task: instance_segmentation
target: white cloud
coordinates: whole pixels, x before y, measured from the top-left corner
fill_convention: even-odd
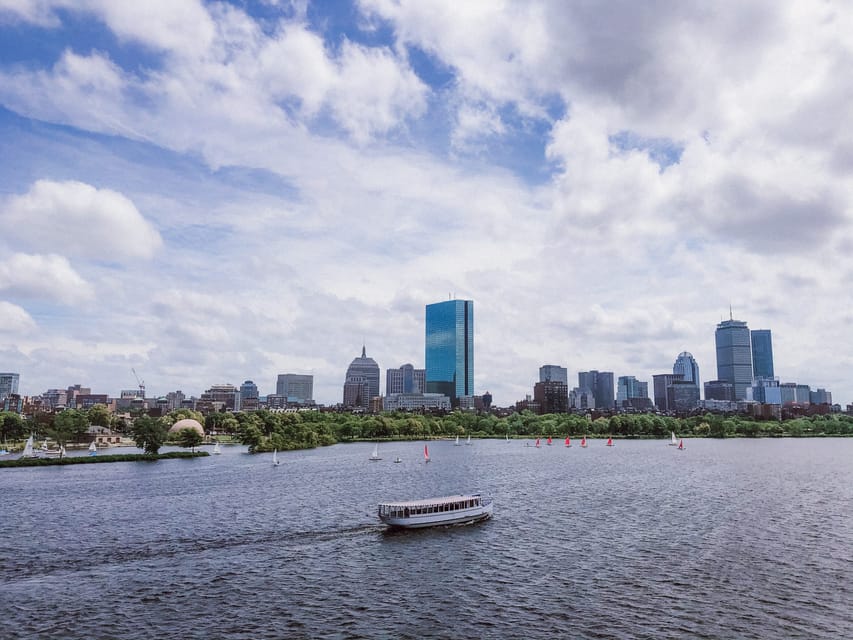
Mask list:
[[[13,334],[25,334],[31,332],[36,328],[36,324],[30,315],[22,308],[14,304],[0,300],[0,333]]]
[[[71,266],[65,257],[57,255],[33,255],[17,253],[6,260],[0,262],[0,290],[23,298],[40,298],[51,302],[56,301],[71,305],[91,300],[94,296],[94,289]]]
[[[38,251],[58,252],[105,262],[122,262],[130,258],[150,258],[162,245],[162,240],[156,229],[151,226],[127,197],[111,189],[98,189],[85,183],[74,181],[57,182],[46,180],[36,181],[26,194],[9,198],[2,206],[0,220],[8,230],[8,235],[29,248]]]

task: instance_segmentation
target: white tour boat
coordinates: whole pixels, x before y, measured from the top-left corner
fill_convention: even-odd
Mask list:
[[[381,521],[393,527],[416,528],[476,522],[490,517],[493,509],[492,499],[478,494],[469,494],[425,499],[412,501],[379,503],[378,515]]]

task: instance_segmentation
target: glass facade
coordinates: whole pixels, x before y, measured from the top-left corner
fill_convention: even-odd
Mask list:
[[[474,394],[473,310],[473,300],[451,300],[426,306],[425,341],[426,383],[428,393],[440,393],[448,396],[455,406],[460,396],[470,396]]]
[[[735,400],[744,400],[747,396],[747,389],[751,387],[753,379],[751,344],[751,335],[746,322],[731,320],[720,322],[715,332],[718,380],[729,382],[734,386]]]
[[[753,374],[756,379],[761,378],[770,379],[774,378],[774,371],[771,330],[752,330],[751,334]]]

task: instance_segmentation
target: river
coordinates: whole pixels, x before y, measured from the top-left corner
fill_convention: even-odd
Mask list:
[[[279,453],[280,466],[272,466],[271,454],[249,455],[242,446],[223,447],[223,455],[197,459],[0,470],[0,635],[5,638],[226,638],[231,639],[294,638],[852,638],[853,629],[853,439],[687,440],[685,452],[660,441],[591,441],[589,447],[525,446],[525,441],[482,440],[460,447],[449,441],[430,442],[431,464],[423,464],[421,442],[380,443],[381,462],[368,462],[372,443],[344,444],[314,450]],[[376,503],[476,491],[493,496],[494,518],[475,525],[397,532],[385,530],[376,517]]]

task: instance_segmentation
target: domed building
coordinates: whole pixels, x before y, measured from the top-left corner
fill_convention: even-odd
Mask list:
[[[198,432],[203,437],[206,435],[202,426],[197,420],[186,418],[178,421],[169,429],[169,433],[177,433],[184,429],[192,429]]]

